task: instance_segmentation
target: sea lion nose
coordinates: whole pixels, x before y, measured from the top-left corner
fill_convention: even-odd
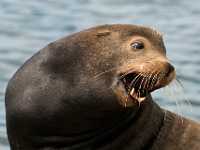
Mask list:
[[[166,70],[167,68],[166,75],[169,76],[170,74],[171,73],[176,69],[169,63],[166,63]]]

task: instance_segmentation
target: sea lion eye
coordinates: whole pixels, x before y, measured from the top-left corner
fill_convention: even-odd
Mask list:
[[[144,44],[141,42],[135,42],[131,44],[131,47],[135,49],[144,49]]]

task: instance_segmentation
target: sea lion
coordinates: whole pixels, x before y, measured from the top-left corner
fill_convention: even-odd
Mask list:
[[[160,33],[147,27],[134,25],[104,25],[88,29],[63,38],[49,44],[28,60],[15,74],[9,82],[7,87],[5,100],[6,104],[6,115],[8,139],[12,150],[117,150],[190,150],[197,150],[200,146],[200,125],[193,121],[180,117],[175,114],[160,108],[151,98],[151,92],[167,85],[175,78],[175,70],[166,57],[166,50]]]

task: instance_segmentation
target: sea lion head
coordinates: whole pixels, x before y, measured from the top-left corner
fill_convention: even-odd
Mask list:
[[[62,65],[71,65],[66,69],[67,74],[72,75],[67,79],[71,82],[70,86],[74,85],[72,91],[76,91],[76,96],[80,94],[83,97],[87,95],[86,93],[93,93],[96,97],[106,95],[106,100],[109,96],[111,100],[113,96],[112,94],[116,95],[119,103],[124,106],[132,106],[144,100],[153,91],[169,84],[175,77],[175,72],[174,68],[170,63],[166,55],[166,51],[162,37],[162,34],[155,30],[147,27],[134,25],[103,25],[105,26],[100,26],[83,31],[72,36],[67,39],[70,44],[66,45],[66,40],[65,38],[53,44],[59,47],[65,47],[66,49],[70,49],[69,56],[74,55],[73,58],[67,58],[71,61]],[[62,56],[53,55],[58,59]],[[54,61],[52,61],[57,63],[63,59]],[[61,69],[61,73],[65,72],[65,70]],[[57,67],[53,69],[59,69]],[[77,90],[73,89],[77,87]]]

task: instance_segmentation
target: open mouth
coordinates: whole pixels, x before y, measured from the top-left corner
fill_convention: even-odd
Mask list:
[[[174,79],[175,79],[176,74],[175,73],[174,67],[168,63],[167,63],[163,66],[163,68],[161,64],[160,69],[158,68],[156,69],[152,68],[152,70],[148,69],[145,71],[144,69],[144,72],[140,72],[131,70],[126,72],[120,73],[118,77],[120,85],[122,85],[123,91],[124,92],[125,92],[126,99],[125,100],[125,106],[128,101],[129,103],[129,99],[134,100],[135,100],[140,103],[140,102],[144,101],[149,94],[155,90],[166,86],[167,85]]]
[[[129,96],[133,99],[139,101],[137,102],[142,102],[146,98],[149,93],[153,91],[153,85],[157,82],[153,80],[156,78],[151,78],[144,75],[140,73],[132,72],[131,73],[125,74],[121,76],[120,75],[120,80],[123,84],[126,91],[128,95]]]

